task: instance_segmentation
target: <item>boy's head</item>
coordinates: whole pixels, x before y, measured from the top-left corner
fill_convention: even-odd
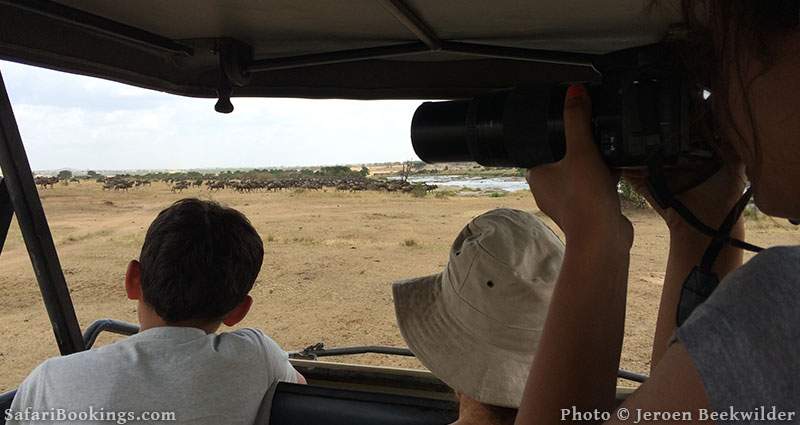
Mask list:
[[[253,286],[262,264],[264,251],[261,238],[245,216],[234,209],[221,206],[215,202],[189,198],[176,202],[158,215],[148,229],[138,263],[134,261],[129,265],[126,287],[129,297],[142,301],[150,308],[167,324],[192,323],[203,324],[224,322],[230,325],[229,320],[225,320],[232,312],[240,310],[232,322],[238,322],[246,314],[251,302],[248,294]]]

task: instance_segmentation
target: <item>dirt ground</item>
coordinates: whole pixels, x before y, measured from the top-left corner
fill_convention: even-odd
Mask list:
[[[251,219],[267,244],[265,263],[253,293],[255,305],[242,326],[260,327],[289,351],[323,341],[327,347],[361,345],[405,345],[395,324],[390,285],[395,280],[439,272],[445,265],[450,244],[461,227],[473,217],[494,207],[510,207],[537,212],[530,193],[518,192],[503,197],[461,196],[416,198],[409,195],[381,193],[297,192],[237,194],[230,191],[211,193],[204,189],[192,189],[179,194],[171,193],[165,184],[155,183],[153,187],[122,192],[102,191],[97,183],[85,182],[40,191],[81,327],[99,318],[112,318],[136,322],[135,305],[124,298],[122,278],[128,261],[137,257],[147,227],[158,211],[181,197],[194,196],[214,199],[243,211]],[[58,353],[21,236],[14,222],[0,258],[0,370],[0,391],[12,389],[41,361]],[[668,238],[663,224],[653,211],[640,210],[627,212],[636,229],[636,241],[632,252],[628,311],[621,367],[638,372],[649,370],[650,347],[666,259]],[[800,244],[800,229],[763,217],[748,221],[748,239],[760,245]],[[341,359],[346,361],[406,367],[420,367],[414,359],[367,355]],[[99,343],[108,343],[114,338],[105,336]]]

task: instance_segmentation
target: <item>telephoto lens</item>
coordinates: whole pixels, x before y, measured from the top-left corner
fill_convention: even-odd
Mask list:
[[[563,105],[563,88],[543,86],[490,93],[473,99],[423,103],[415,112],[411,127],[412,145],[417,155],[426,163],[474,161],[484,166],[529,168],[560,160],[564,154],[564,137],[561,117]]]
[[[426,102],[418,107],[412,119],[411,132],[412,145],[417,155],[424,161],[428,163],[455,162],[466,162],[473,161],[467,142],[467,115],[471,100],[453,100],[455,101],[432,102]]]
[[[493,92],[473,99],[423,103],[415,112],[411,127],[412,144],[417,155],[427,163],[474,161],[484,166],[530,168],[561,160],[566,152],[563,122],[564,86],[552,85]],[[713,164],[716,156],[707,141],[706,132],[695,129],[687,118],[690,104],[696,103],[688,96],[700,94],[686,90],[681,80],[668,78],[625,78],[615,79],[608,78],[599,86],[589,86],[593,112],[591,122],[593,138],[603,159],[609,167],[624,169],[649,167],[654,164],[666,167],[706,168],[703,163]]]

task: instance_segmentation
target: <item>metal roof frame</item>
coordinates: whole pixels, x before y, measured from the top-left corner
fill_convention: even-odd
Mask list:
[[[6,34],[0,29],[0,58],[100,77],[181,95],[208,97],[242,96],[377,99],[382,98],[452,98],[465,97],[513,85],[510,81],[528,84],[539,81],[554,81],[560,78],[585,81],[599,77],[593,64],[601,55],[524,48],[440,39],[433,28],[416,15],[403,0],[374,0],[419,40],[415,42],[389,44],[364,48],[266,58],[254,58],[252,47],[241,41],[227,38],[176,41],[141,29],[49,0],[0,0],[0,16],[7,12]],[[460,60],[416,62],[412,60],[389,64],[383,59],[409,57],[419,58],[428,54],[447,54]],[[13,34],[14,26],[26,20],[38,30],[24,37]],[[375,79],[364,87],[357,78],[349,80],[342,76],[361,70]],[[58,30],[75,38],[68,46],[53,40]],[[85,45],[97,50],[90,54],[75,50],[73,45]],[[475,85],[470,81],[480,75],[487,80]],[[429,74],[450,76],[455,73],[468,74],[437,79]],[[339,79],[330,81],[324,77],[336,74]],[[302,76],[296,71],[303,68]]]

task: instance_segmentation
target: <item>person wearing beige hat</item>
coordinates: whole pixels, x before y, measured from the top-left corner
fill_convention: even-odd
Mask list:
[[[565,246],[546,225],[529,213],[512,209],[494,209],[475,218],[465,226],[453,243],[448,263],[444,271],[438,274],[396,282],[393,286],[394,304],[399,328],[410,349],[425,367],[456,391],[460,403],[458,424],[479,423],[487,425],[513,423],[546,316],[553,288],[559,272]]]

